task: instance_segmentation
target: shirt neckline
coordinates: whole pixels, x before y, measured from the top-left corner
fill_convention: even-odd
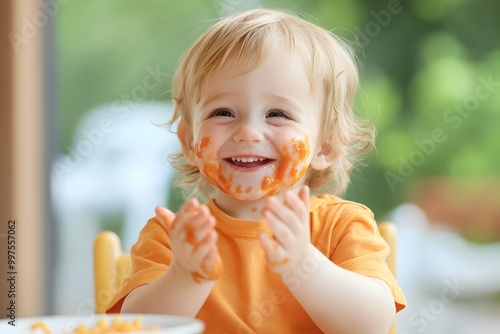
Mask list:
[[[217,227],[226,234],[239,237],[257,238],[260,232],[262,231],[271,236],[273,235],[272,231],[266,221],[262,220],[252,220],[238,219],[230,216],[223,212],[216,204],[214,199],[210,199],[207,205],[217,222]],[[315,196],[310,196],[310,212],[315,210],[323,203],[322,199]]]

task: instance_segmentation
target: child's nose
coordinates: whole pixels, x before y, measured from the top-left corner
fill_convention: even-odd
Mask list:
[[[235,130],[233,136],[233,140],[237,142],[259,142],[263,140],[264,136],[262,127],[254,122],[244,121],[246,122],[240,122]]]

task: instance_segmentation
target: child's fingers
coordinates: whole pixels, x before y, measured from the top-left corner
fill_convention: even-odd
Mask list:
[[[203,243],[196,247],[193,252],[191,256],[192,261],[196,263],[197,268],[192,274],[193,278],[196,282],[200,282],[202,280],[214,280],[218,278],[222,269],[222,264],[218,255],[218,252],[216,244],[217,238],[217,233],[214,231],[210,231],[212,232],[208,233]]]
[[[217,246],[216,244],[217,236],[215,232],[207,234],[206,241],[196,248],[193,253],[193,257],[200,265],[204,264],[207,266],[214,265],[218,254]]]
[[[284,203],[282,203],[273,197],[269,197],[266,202],[265,209],[270,211],[289,228],[294,232],[294,224],[295,226],[298,219],[297,213],[295,212],[295,208],[290,207]]]
[[[303,200],[298,196],[289,192],[285,192],[284,197],[285,205],[291,212],[289,217],[280,217],[283,221],[287,222],[288,227],[292,230],[293,234],[297,236],[305,233],[304,228],[308,228],[309,219],[309,215],[308,211],[309,206],[304,204]]]
[[[178,253],[173,256],[179,261],[179,265],[186,269],[189,273],[195,272],[199,272],[204,259],[207,255],[209,251],[215,245],[206,243],[195,246],[190,245],[187,243],[183,243],[183,246],[178,249]]]
[[[259,239],[266,253],[268,262],[271,267],[275,267],[277,266],[284,265],[290,262],[290,258],[286,254],[282,247],[278,243],[277,241],[272,239],[264,232],[260,232]]]
[[[183,229],[186,223],[189,222],[191,217],[196,211],[199,206],[199,204],[197,200],[193,198],[191,198],[181,207],[176,215],[176,220],[175,218],[173,229],[180,230],[178,229]]]
[[[186,225],[185,229],[186,237],[186,241],[192,245],[197,246],[205,237],[209,231],[214,230],[215,222],[215,218],[211,214],[207,207],[200,207],[199,211],[195,215],[191,217],[190,221]]]
[[[211,225],[215,226],[215,219],[212,215],[209,210],[206,206],[203,205],[196,209],[196,212],[192,212],[191,216],[189,217],[189,221],[186,222],[186,226],[197,228],[204,225],[208,223]]]
[[[209,217],[200,221],[201,223],[193,224],[188,225],[185,230],[186,236],[186,242],[195,247],[206,241],[205,240],[207,236],[210,232],[214,231],[215,222]]]
[[[304,185],[301,189],[299,193],[299,197],[303,202],[305,205],[307,209],[307,213],[309,213],[310,194],[310,188],[306,185]]]
[[[201,245],[194,250],[189,259],[192,261],[192,266],[191,275],[194,281],[198,283],[202,281],[207,279],[207,276],[202,269],[203,260],[205,259],[209,251],[212,246],[207,244],[203,244],[205,245]]]
[[[196,229],[192,232],[191,240],[193,245],[195,246],[202,243],[206,243],[207,241],[207,236],[215,230],[213,228],[215,224],[209,221],[206,221],[205,224]]]
[[[209,251],[209,250],[214,246],[208,243],[205,243],[200,245],[194,249],[191,255],[191,260],[199,266],[200,266],[203,261],[203,260],[207,255]]]
[[[213,246],[215,247],[210,247],[204,260],[204,264],[205,263],[210,266],[211,265],[215,265],[217,261],[218,255],[218,250],[217,246]]]
[[[222,272],[223,266],[221,258],[218,253],[217,246],[210,248],[202,264],[201,268],[203,272],[206,276],[208,280],[215,280],[219,278]]]
[[[285,246],[289,244],[293,238],[292,230],[290,228],[287,224],[283,222],[283,220],[276,216],[275,211],[271,211],[271,209],[264,209],[262,214],[264,219],[266,220],[273,233],[280,244]]]
[[[218,240],[218,235],[216,231],[212,229],[207,229],[204,236],[203,241],[193,246],[194,247],[192,251],[191,256],[193,262],[197,263],[201,263],[206,256],[209,250],[215,247],[216,249],[217,238]]]
[[[272,240],[271,239],[265,232],[260,232],[259,235],[259,239],[268,257],[268,258],[276,256],[274,254],[276,250]]]
[[[307,213],[307,208],[303,201],[304,200],[300,197],[301,195],[300,193],[296,195],[288,191],[284,193],[284,202],[285,206],[291,210],[297,218],[298,217],[303,217],[308,214]]]
[[[176,216],[173,212],[161,206],[157,206],[155,209],[155,212],[161,223],[166,227],[168,231],[170,231]]]

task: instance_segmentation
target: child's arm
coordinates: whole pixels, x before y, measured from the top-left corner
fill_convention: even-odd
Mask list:
[[[316,325],[325,333],[351,333],[374,334],[387,333],[395,316],[395,304],[391,293],[386,283],[380,280],[364,276],[341,268],[332,262],[310,243],[309,220],[309,195],[308,188],[304,187],[299,193],[298,197],[290,192],[286,193],[284,203],[280,203],[276,198],[269,198],[262,215],[268,222],[277,240],[272,240],[265,234],[261,234],[261,241],[266,251],[272,269],[282,276],[284,282],[304,308]]]
[[[326,333],[338,333],[383,334],[387,333],[395,317],[395,304],[388,285],[381,280],[364,276],[337,266],[311,244],[306,266],[299,267],[301,277],[292,272],[287,275],[295,275],[295,280],[287,276],[283,277],[285,283],[319,328]],[[314,268],[313,272],[307,274],[306,268]],[[317,261],[317,267],[311,266],[312,261]]]
[[[189,200],[179,211],[177,216],[161,206],[156,209],[157,217],[169,230],[172,251],[174,255],[174,259],[165,274],[150,284],[140,286],[134,290],[126,297],[122,306],[122,313],[160,313],[194,317],[205,302],[221,270],[221,264],[216,244],[217,240],[217,234],[214,229],[215,221],[205,205],[201,205],[195,200]]]
[[[164,275],[153,282],[149,284],[140,286],[135,289],[125,298],[121,311],[123,313],[141,313],[168,314],[191,317],[195,317],[198,312],[206,300],[215,282],[216,281],[205,281],[197,284],[190,276],[178,271],[173,263]]]

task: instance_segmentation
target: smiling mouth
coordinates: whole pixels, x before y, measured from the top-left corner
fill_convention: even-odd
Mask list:
[[[255,157],[235,157],[226,159],[225,160],[232,165],[243,168],[249,168],[265,166],[266,165],[275,160],[272,160],[267,158]]]

